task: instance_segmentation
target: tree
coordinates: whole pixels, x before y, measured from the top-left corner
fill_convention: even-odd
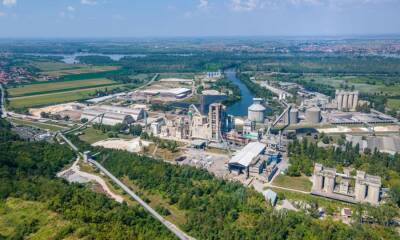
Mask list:
[[[83,122],[83,124],[88,122],[88,119],[87,118],[83,118],[79,121],[81,121],[82,124]]]
[[[131,125],[129,130],[130,134],[132,134],[134,136],[140,136],[142,134],[143,128],[141,125],[137,124],[135,125]]]

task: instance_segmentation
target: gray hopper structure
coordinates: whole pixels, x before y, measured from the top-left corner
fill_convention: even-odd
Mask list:
[[[314,167],[312,194],[347,202],[354,203],[368,203],[374,205],[378,205],[380,201],[381,183],[381,178],[378,176],[369,175],[362,171],[357,171],[356,176],[351,176],[349,172],[341,173],[337,173],[335,168],[327,168],[322,165],[317,163]],[[351,183],[355,183],[353,187]]]

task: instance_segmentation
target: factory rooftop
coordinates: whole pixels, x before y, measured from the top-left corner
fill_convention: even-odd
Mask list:
[[[258,142],[251,142],[248,144],[233,157],[229,162],[229,164],[236,164],[240,165],[244,167],[249,167],[255,158],[256,158],[266,149],[266,145],[262,143]]]

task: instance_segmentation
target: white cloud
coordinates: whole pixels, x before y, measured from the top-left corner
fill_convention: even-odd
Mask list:
[[[96,5],[97,4],[97,0],[81,0],[81,4],[88,5]]]
[[[235,11],[252,11],[256,9],[261,6],[260,1],[258,0],[231,0],[231,9]]]
[[[2,1],[3,5],[8,6],[14,6],[17,2],[17,0],[4,0]]]
[[[207,0],[200,0],[198,5],[197,6],[198,9],[207,9],[209,6],[209,1]]]
[[[293,6],[297,6],[318,7],[341,8],[353,6],[358,6],[370,4],[375,4],[396,3],[400,2],[399,0],[230,0],[230,8],[235,11],[252,11],[257,9],[268,8],[288,7]]]
[[[75,8],[71,6],[68,6],[67,9],[68,11],[73,12],[75,11]]]

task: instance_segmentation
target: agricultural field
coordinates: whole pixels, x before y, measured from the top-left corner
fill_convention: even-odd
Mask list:
[[[44,94],[57,92],[74,90],[87,88],[91,88],[97,86],[104,86],[116,84],[116,82],[105,78],[100,78],[98,79],[94,79],[80,80],[72,81],[50,82],[40,83],[25,85],[7,89],[7,90],[11,98],[12,97],[27,96]]]
[[[96,93],[96,91],[112,90],[113,89],[122,87],[125,85],[116,85],[105,87],[97,87],[93,88],[68,91],[57,93],[53,93],[38,95],[18,97],[9,99],[10,102],[9,107],[16,109],[16,108],[20,108],[37,107],[42,106],[62,103],[72,101],[84,100],[93,97],[92,95]]]
[[[118,69],[118,67],[116,66],[95,66],[83,64],[67,64],[62,62],[44,61],[36,61],[32,63],[32,67],[33,66],[39,69],[42,75],[44,75],[52,77],[59,77],[72,74],[93,73],[98,72],[109,71]]]

